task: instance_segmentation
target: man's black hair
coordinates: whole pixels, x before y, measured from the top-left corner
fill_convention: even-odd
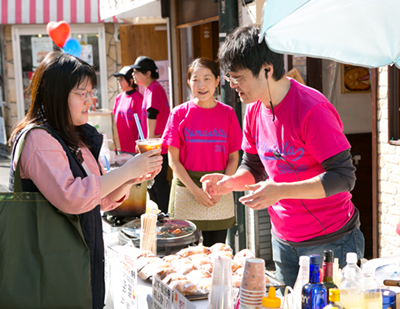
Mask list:
[[[268,64],[273,65],[274,69],[273,78],[277,80],[281,79],[285,74],[284,67],[284,62],[283,55],[271,51],[267,45],[264,38],[260,44],[259,41],[260,29],[258,26],[250,25],[246,25],[237,28],[230,34],[226,37],[225,41],[219,50],[218,55],[221,69],[225,72],[236,72],[247,68],[251,70],[254,76],[258,77],[263,64]]]

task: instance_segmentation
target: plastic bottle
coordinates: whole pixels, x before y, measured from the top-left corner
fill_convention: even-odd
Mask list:
[[[334,288],[338,288],[334,282],[333,281],[333,270],[334,254],[332,250],[324,250],[323,271],[323,279],[322,281],[324,285],[327,289],[329,296],[329,293],[330,289]]]
[[[364,277],[363,285],[364,299],[364,309],[382,309],[382,303],[383,305],[382,297],[382,293],[380,285],[378,281],[374,277],[373,272],[374,274],[374,269],[372,265],[367,263],[363,265]]]
[[[357,264],[358,258],[356,253],[350,252],[348,254],[347,252],[346,259],[347,265],[343,268],[341,282],[343,281],[346,274],[349,269],[354,269],[357,282],[360,284],[362,284],[362,283],[364,276],[363,272],[360,267],[357,266]]]
[[[320,270],[319,272],[320,256],[318,255],[310,255],[310,270],[309,283],[303,286],[302,293],[302,309],[320,309],[324,308],[327,304],[327,290],[325,286],[320,282]]]
[[[345,276],[342,281],[340,285],[340,295],[341,303],[345,308],[358,309],[362,309],[364,306],[364,300],[362,287],[359,283],[356,278],[356,272],[355,268],[349,268],[347,271]]]
[[[292,308],[295,309],[301,309],[302,305],[302,289],[305,284],[309,283],[310,263],[310,257],[308,256],[300,256],[299,259],[299,269],[297,278],[294,287],[293,291],[292,304]]]
[[[276,292],[274,287],[270,287],[268,292],[268,296],[263,297],[262,302],[262,309],[279,308],[281,307],[281,299],[277,297],[276,296]]]
[[[110,151],[106,137],[104,137],[102,146],[100,152],[99,158],[102,165],[107,171],[110,170]]]
[[[325,309],[344,309],[344,308],[340,303],[340,290],[337,288],[331,288],[329,291],[329,303],[328,305],[323,308]]]

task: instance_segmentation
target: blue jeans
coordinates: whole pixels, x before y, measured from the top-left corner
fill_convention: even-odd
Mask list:
[[[349,252],[353,252],[357,253],[359,259],[363,258],[364,254],[364,237],[360,229],[357,229],[348,234],[344,237],[334,242],[318,246],[302,247],[294,247],[280,243],[272,236],[272,242],[273,258],[276,269],[276,278],[281,281],[286,285],[293,287],[297,277],[299,268],[299,257],[305,255],[318,254],[321,258],[321,266],[324,254],[324,250],[332,250],[334,253],[334,258],[339,258],[339,268],[343,268],[346,264],[346,254]]]

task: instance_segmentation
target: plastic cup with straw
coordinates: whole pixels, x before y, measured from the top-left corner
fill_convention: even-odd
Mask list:
[[[140,140],[143,141],[145,140],[144,136],[139,120],[137,113],[134,113],[134,117],[135,121],[139,134]]]
[[[159,138],[153,138],[145,139],[144,136],[139,120],[137,113],[134,113],[134,117],[135,121],[139,134],[140,139],[136,141],[140,154],[141,153],[147,152],[147,151],[159,148],[160,150],[161,146],[161,139]],[[147,186],[148,189],[151,189],[154,183],[154,179],[152,179],[148,181]]]

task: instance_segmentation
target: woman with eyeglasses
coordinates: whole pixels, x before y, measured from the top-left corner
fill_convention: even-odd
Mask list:
[[[242,132],[236,114],[232,108],[214,99],[215,90],[220,80],[218,68],[214,61],[204,58],[198,58],[190,64],[187,74],[187,82],[193,94],[193,99],[174,108],[169,118],[163,137],[163,145],[168,146],[169,161],[174,174],[172,184],[169,211],[171,216],[178,219],[185,219],[193,221],[202,233],[204,246],[211,246],[216,243],[225,243],[228,228],[234,227],[236,221],[234,207],[233,194],[221,195],[210,198],[201,186],[200,179],[203,175],[219,171],[227,175],[233,175],[237,169],[239,156],[237,151],[241,148]]]
[[[96,92],[96,75],[94,69],[84,61],[61,52],[50,52],[38,67],[29,86],[31,97],[31,105],[25,117],[17,126],[11,135],[10,142],[13,152],[11,167],[14,172],[19,159],[23,191],[28,192],[41,192],[50,203],[64,213],[78,215],[84,238],[90,252],[92,303],[95,309],[104,308],[104,251],[100,210],[106,211],[114,209],[128,197],[131,185],[154,177],[161,170],[162,158],[158,150],[151,151],[135,156],[119,168],[106,174],[98,159],[103,137],[96,129],[88,124],[88,111]],[[13,154],[19,147],[20,137],[25,133],[25,143],[19,158]],[[13,190],[13,172],[10,178],[10,190]]]

